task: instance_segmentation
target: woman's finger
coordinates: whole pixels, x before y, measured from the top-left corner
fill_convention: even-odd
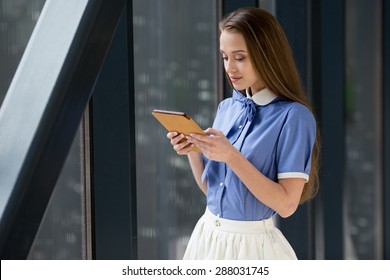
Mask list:
[[[188,136],[186,137],[187,141],[193,144],[199,148],[203,148],[205,143],[201,140],[201,135],[196,135],[190,134],[193,136]]]
[[[194,145],[191,143],[187,142],[183,142],[183,143],[178,144],[174,146],[174,150],[178,153],[177,154],[181,155],[189,153],[192,149]]]
[[[180,142],[184,140],[182,139],[186,140],[185,137],[185,135],[181,134],[176,136],[172,138],[171,139],[171,144],[174,145],[178,144]]]
[[[204,132],[209,135],[220,136],[224,134],[220,131],[212,128],[207,128]]]
[[[174,131],[172,132],[168,132],[167,134],[167,138],[170,139],[171,139],[177,136],[178,134],[178,133]]]

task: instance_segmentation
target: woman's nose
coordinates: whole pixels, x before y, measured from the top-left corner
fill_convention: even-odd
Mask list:
[[[236,70],[236,68],[234,62],[235,61],[229,60],[225,62],[225,68],[226,72],[235,72]]]

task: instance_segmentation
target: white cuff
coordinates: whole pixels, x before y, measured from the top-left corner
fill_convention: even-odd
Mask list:
[[[307,183],[309,180],[309,175],[305,174],[307,173],[297,172],[286,172],[284,173],[278,173],[278,179],[295,178],[302,178],[306,180]]]

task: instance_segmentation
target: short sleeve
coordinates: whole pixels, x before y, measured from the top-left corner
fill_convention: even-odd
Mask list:
[[[314,146],[316,135],[316,124],[312,113],[304,106],[298,103],[293,103],[287,114],[278,139],[276,154],[277,166],[277,175],[278,179],[293,178],[303,178],[308,182],[310,172],[313,146]]]

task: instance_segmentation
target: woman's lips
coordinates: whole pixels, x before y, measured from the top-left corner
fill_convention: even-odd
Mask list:
[[[242,77],[230,77],[231,82],[234,83],[238,82],[241,78]]]

